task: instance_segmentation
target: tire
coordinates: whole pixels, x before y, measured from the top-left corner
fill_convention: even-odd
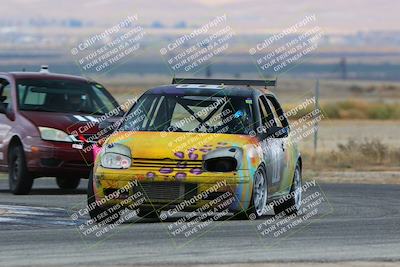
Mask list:
[[[13,145],[10,150],[8,163],[9,169],[9,187],[11,192],[16,195],[22,195],[29,194],[33,184],[33,177],[29,172],[27,166],[24,151],[22,145]]]
[[[282,202],[282,204],[273,206],[275,214],[278,214],[284,211],[286,215],[296,214],[299,212],[301,204],[301,193],[302,179],[301,168],[299,163],[297,163],[295,170],[292,184],[290,192],[288,196],[286,196],[286,201]]]
[[[244,220],[248,220],[248,219],[252,220],[257,219],[262,217],[264,212],[268,196],[268,183],[266,175],[262,167],[259,167],[254,175],[252,195],[249,208],[247,210],[243,210],[239,211],[234,215],[233,219]]]
[[[118,211],[114,212],[110,212],[110,210],[101,206],[97,205],[96,202],[94,187],[93,182],[93,175],[91,170],[88,181],[87,197],[87,201],[89,212],[89,214],[90,218],[96,222],[101,222],[109,218],[111,219],[106,222],[110,224],[114,223],[120,219],[120,215]]]
[[[59,176],[55,178],[57,179],[56,180],[57,184],[60,189],[75,189],[79,186],[80,182],[80,178],[74,178],[66,176]]]

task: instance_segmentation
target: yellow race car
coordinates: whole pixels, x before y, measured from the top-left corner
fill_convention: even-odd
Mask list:
[[[239,80],[184,79],[175,78],[172,84],[151,89],[144,93],[126,114],[117,128],[106,140],[96,158],[88,190],[88,207],[91,218],[97,220],[111,216],[118,220],[118,210],[125,208],[138,210],[138,215],[144,217],[159,217],[162,211],[172,215],[182,211],[192,211],[203,212],[210,209],[216,211],[224,210],[246,218],[257,218],[265,214],[269,203],[274,203],[273,208],[276,212],[296,213],[299,209],[301,201],[301,180],[302,160],[296,145],[291,138],[289,123],[276,97],[266,89],[256,89],[249,86],[274,86],[276,81]],[[109,122],[103,122],[101,128],[109,127]]]

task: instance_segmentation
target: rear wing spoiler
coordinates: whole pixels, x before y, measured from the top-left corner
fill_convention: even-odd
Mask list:
[[[172,80],[172,84],[195,84],[216,85],[231,85],[252,86],[276,86],[276,79],[274,80],[252,80],[230,79],[208,79],[186,78],[175,78],[175,76]]]

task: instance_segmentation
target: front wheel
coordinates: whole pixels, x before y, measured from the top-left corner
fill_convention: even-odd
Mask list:
[[[117,210],[112,212],[111,210],[101,206],[96,202],[95,191],[94,189],[93,174],[91,170],[88,181],[87,197],[87,201],[89,212],[90,218],[95,222],[99,222],[106,221],[106,223],[112,223],[116,222],[120,219],[120,215]]]
[[[67,177],[61,176],[57,176],[56,179],[57,184],[60,189],[75,189],[79,186],[80,182],[80,178],[76,178],[65,176]]]
[[[246,210],[237,212],[234,216],[235,219],[248,219],[252,220],[257,219],[263,216],[267,200],[268,192],[268,187],[267,178],[264,171],[263,171],[262,167],[259,167],[256,172],[254,176],[253,183],[253,191],[250,203],[250,207]]]
[[[9,169],[9,187],[12,193],[18,195],[22,195],[29,194],[33,184],[33,179],[27,168],[24,151],[22,145],[18,145],[11,147],[9,155],[9,163],[8,161]]]

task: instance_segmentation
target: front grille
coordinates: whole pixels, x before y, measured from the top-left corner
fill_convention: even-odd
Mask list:
[[[166,201],[175,202],[179,202],[183,200],[187,200],[191,198],[197,194],[197,184],[185,183],[160,182],[149,182],[147,183],[143,183],[133,188],[133,193],[141,192],[145,196],[146,200],[150,200],[151,202]]]
[[[49,167],[58,167],[62,162],[62,160],[54,158],[41,158],[40,161],[42,166]]]
[[[129,197],[129,193],[130,192],[117,189],[109,188],[104,188],[103,191],[104,195],[107,196],[112,197],[115,192],[115,196],[120,199],[127,199]]]
[[[154,168],[171,168],[175,170],[186,169],[194,169],[198,168],[201,169],[202,167],[202,160],[187,160],[165,159],[152,159],[134,158],[132,161],[132,167]]]

